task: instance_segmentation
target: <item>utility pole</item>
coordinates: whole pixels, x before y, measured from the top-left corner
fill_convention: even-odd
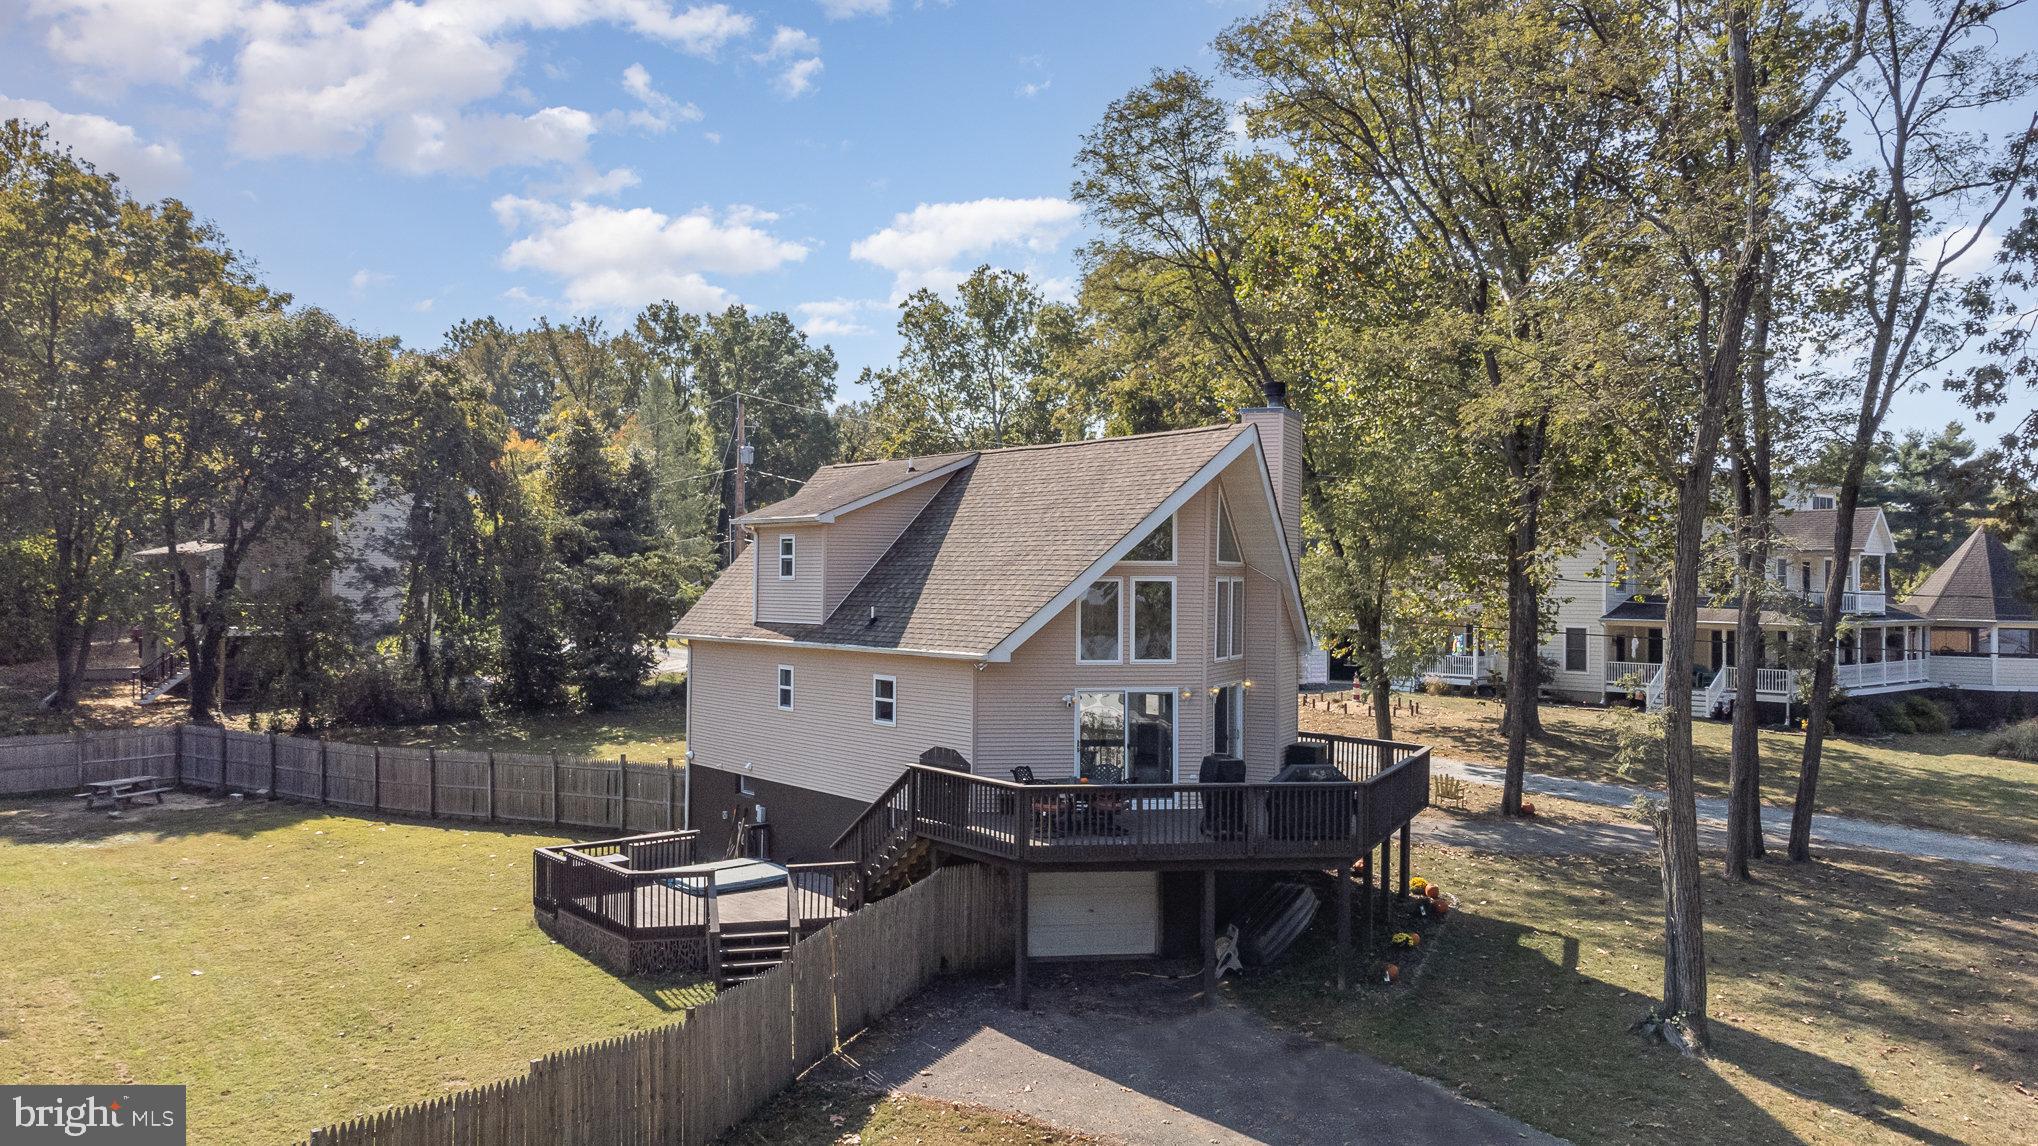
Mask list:
[[[746,495],[747,467],[752,458],[751,448],[748,444],[742,392],[738,391],[735,397],[735,452],[733,508],[730,525],[730,551],[732,563],[740,555],[743,544],[743,531],[735,522],[747,513]]]

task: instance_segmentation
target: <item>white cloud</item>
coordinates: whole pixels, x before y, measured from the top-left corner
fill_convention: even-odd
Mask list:
[[[565,209],[533,210],[525,200],[509,204],[500,198],[495,205],[499,220],[536,222],[536,229],[509,245],[500,260],[506,269],[538,271],[563,281],[566,304],[577,309],[624,309],[667,298],[687,309],[713,309],[727,304],[730,292],[706,278],[711,274],[745,275],[769,271],[806,257],[806,246],[774,236],[765,227],[777,216],[748,206],[731,207],[718,214],[704,207],[673,217],[649,208],[619,208],[575,202]]]
[[[622,82],[625,90],[643,105],[630,113],[627,118],[632,125],[657,134],[667,131],[675,121],[696,122],[705,117],[699,107],[690,102],[683,103],[658,90],[648,72],[641,64],[633,63],[624,70]]]
[[[863,16],[887,15],[890,11],[891,5],[890,0],[819,0],[820,6],[828,19],[845,19]]]
[[[1052,84],[1052,75],[1036,82],[1032,81],[1023,82],[1015,89],[1015,93],[1023,98],[1032,98],[1049,89]]]
[[[817,56],[796,61],[784,69],[777,78],[776,85],[781,93],[788,98],[796,98],[810,91],[815,80],[823,68],[823,61]]]
[[[474,105],[517,95],[509,81],[524,57],[523,34],[605,24],[705,57],[753,30],[752,18],[720,3],[679,7],[667,0],[335,0],[299,6],[256,0],[32,0],[31,14],[47,20],[51,51],[106,83],[191,82],[226,110],[235,149],[252,156],[353,154],[379,139],[378,153],[389,163],[409,171],[485,171],[499,166],[571,163],[583,156],[596,118],[575,108],[545,108],[526,116]],[[211,73],[195,82],[209,47],[220,51]],[[685,105],[673,103],[666,114],[684,117]]]
[[[985,198],[966,202],[922,204],[893,218],[890,225],[852,244],[851,257],[893,271],[895,298],[923,286],[939,289],[951,286],[967,274],[955,266],[964,257],[979,257],[998,249],[1020,248],[1037,255],[1057,250],[1074,228],[1081,210],[1069,201],[1052,197],[1025,198]]]
[[[810,91],[824,65],[819,56],[821,45],[817,38],[799,29],[779,24],[767,48],[752,58],[761,63],[789,61],[779,72],[774,82],[781,94],[787,98],[796,98]]]
[[[365,268],[355,270],[349,279],[350,293],[356,297],[363,296],[370,288],[388,283],[394,278],[390,274]]]
[[[566,214],[564,209],[551,202],[535,198],[505,194],[491,201],[491,209],[500,224],[506,229],[518,229],[527,224],[554,225],[564,221]]]
[[[429,313],[435,307],[436,299],[431,297],[427,297],[413,302],[410,308],[415,313]]]
[[[1992,229],[1985,228],[1976,239],[1972,226],[1950,229],[1919,244],[1918,249],[1926,258],[1927,268],[1941,258],[1952,256],[1944,271],[1948,277],[1963,278],[1986,273],[1992,268],[2002,247],[2002,237]],[[1971,238],[1974,245],[1955,255]]]
[[[132,127],[96,114],[64,112],[44,101],[28,99],[11,99],[0,94],[0,119],[18,118],[34,124],[47,124],[54,142],[71,147],[79,157],[132,185],[139,194],[152,197],[164,188],[181,182],[188,173],[178,147],[173,141],[145,142]]]
[[[861,321],[861,316],[882,308],[884,304],[878,300],[837,298],[799,303],[794,308],[801,317],[801,329],[810,336],[823,338],[860,336],[874,333],[873,329]]]

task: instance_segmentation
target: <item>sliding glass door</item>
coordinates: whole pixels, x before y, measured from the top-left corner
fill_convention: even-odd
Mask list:
[[[1175,728],[1175,691],[1109,691],[1077,692],[1077,775],[1097,783],[1173,783],[1176,778]]]

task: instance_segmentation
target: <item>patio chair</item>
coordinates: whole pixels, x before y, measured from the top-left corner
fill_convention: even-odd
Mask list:
[[[1450,805],[1462,810],[1468,808],[1466,783],[1462,778],[1441,774],[1432,776],[1433,797],[1436,803]]]

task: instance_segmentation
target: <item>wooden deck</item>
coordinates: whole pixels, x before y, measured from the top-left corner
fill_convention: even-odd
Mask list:
[[[632,943],[713,936],[725,931],[775,930],[810,931],[852,911],[861,903],[861,880],[853,863],[789,865],[789,884],[732,891],[722,890],[694,859],[695,832],[667,832],[541,849],[534,852],[533,905],[539,912],[565,912]]]

